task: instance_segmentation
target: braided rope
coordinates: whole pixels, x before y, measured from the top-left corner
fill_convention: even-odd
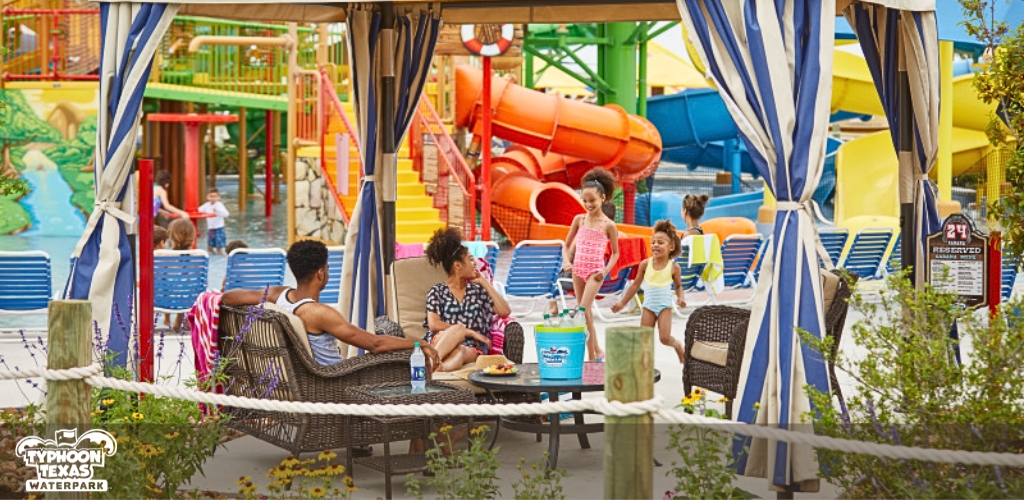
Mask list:
[[[84,367],[77,367],[65,369],[50,369],[45,367],[31,368],[23,370],[13,371],[0,371],[0,380],[8,380],[34,378],[43,378],[49,381],[64,381],[86,379],[97,374],[102,373],[103,368],[101,364],[94,364]]]
[[[599,398],[580,400],[522,404],[484,405],[436,404],[408,405],[324,403],[281,401],[233,396],[124,380],[101,376],[102,368],[98,363],[86,367],[58,370],[39,368],[17,371],[0,371],[0,380],[39,377],[49,380],[85,380],[89,385],[211,404],[258,410],[315,414],[337,414],[359,416],[508,416],[593,411],[606,416],[626,417],[648,414],[664,422],[705,427],[750,437],[810,446],[815,448],[904,460],[1014,467],[1024,467],[1024,455],[1005,453],[918,448],[858,441],[764,426],[715,419],[661,407],[664,401],[659,395],[649,400],[627,403]]]

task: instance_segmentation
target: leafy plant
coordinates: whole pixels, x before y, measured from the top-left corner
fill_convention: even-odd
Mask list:
[[[1018,453],[1024,452],[1024,324],[1020,320],[1021,301],[1002,307],[998,316],[988,318],[987,311],[971,312],[956,306],[954,297],[928,287],[918,292],[903,274],[892,277],[878,302],[868,302],[857,292],[852,300],[852,306],[866,315],[851,328],[859,352],[854,360],[839,353],[836,366],[854,377],[858,396],[849,401],[849,407],[834,408],[829,395],[806,388],[818,413],[813,416],[817,433],[861,441],[927,448]],[[1024,496],[1024,469],[887,459],[873,456],[818,450],[823,478],[845,490],[847,498],[1007,498]],[[827,343],[804,337],[823,353],[830,353]],[[953,321],[957,323],[959,342],[948,335]],[[956,360],[963,346],[962,363]]]
[[[537,499],[564,500],[566,496],[561,485],[561,480],[569,474],[563,469],[553,469],[547,470],[548,463],[548,453],[544,451],[543,462],[534,461],[526,468],[526,458],[521,458],[517,468],[521,476],[518,480],[512,483],[515,500],[533,500]]]
[[[238,492],[244,499],[264,498],[283,499],[287,498],[314,499],[326,497],[334,499],[349,499],[354,492],[358,491],[350,475],[342,475],[346,471],[344,466],[330,463],[338,456],[333,451],[325,450],[315,459],[299,460],[292,456],[288,456],[268,472],[267,477],[275,480],[267,486],[270,495],[256,495],[257,488],[248,476],[242,477],[235,483],[240,486]],[[341,485],[334,485],[334,479],[341,476]]]
[[[964,11],[964,19],[960,24],[970,36],[986,45],[983,70],[974,77],[974,86],[983,102],[997,105],[996,112],[992,114],[986,132],[993,146],[1006,149],[1008,154],[1005,166],[1005,179],[1010,189],[1002,189],[1001,199],[991,201],[990,212],[998,218],[1003,231],[1006,251],[1017,257],[1024,255],[1024,25],[1014,27],[996,17],[995,11],[998,0],[959,0]]]
[[[701,499],[705,498],[730,499],[751,498],[750,494],[733,485],[737,475],[733,468],[732,443],[734,438],[729,432],[705,427],[680,425],[669,425],[670,440],[666,449],[676,451],[681,459],[681,463],[673,462],[672,467],[665,475],[675,477],[677,481],[674,491],[666,492],[665,499],[688,498]],[[706,393],[702,388],[695,388],[692,393],[686,396],[679,407],[690,413],[697,412],[703,416],[725,420],[727,416],[713,408],[707,408]],[[727,402],[724,397],[717,402]]]
[[[406,486],[409,494],[421,500],[424,496],[422,489],[424,485],[432,486],[440,499],[491,498],[498,496],[497,471],[500,465],[496,457],[499,448],[488,450],[485,446],[487,426],[483,425],[470,430],[468,450],[453,450],[455,439],[451,436],[452,425],[445,424],[440,427],[438,433],[431,433],[428,437],[433,443],[431,448],[426,451],[427,459],[427,470],[431,477],[423,481],[416,479],[410,473]]]

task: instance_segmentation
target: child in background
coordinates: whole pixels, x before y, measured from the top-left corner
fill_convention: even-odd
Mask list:
[[[682,237],[690,236],[703,235],[703,231],[699,224],[699,219],[703,216],[709,197],[705,194],[700,195],[686,195],[683,200],[681,213],[688,228],[683,231]]]
[[[207,240],[208,252],[212,254],[225,255],[225,245],[226,241],[225,226],[225,218],[229,216],[229,212],[220,200],[219,191],[215,186],[208,189],[207,200],[209,200],[198,208],[199,212],[213,214],[215,216],[207,218]]]
[[[579,307],[584,308],[588,334],[587,345],[590,361],[603,361],[604,354],[599,345],[593,320],[593,302],[605,278],[610,272],[619,257],[618,236],[616,224],[603,213],[602,206],[611,196],[615,187],[614,178],[610,172],[602,168],[595,168],[584,174],[581,197],[586,213],[575,217],[568,235],[563,260],[567,262],[562,270],[572,270],[574,291]],[[604,262],[604,254],[609,241],[611,245],[611,255],[608,262]]]
[[[249,248],[248,244],[243,240],[233,240],[230,242],[228,242],[225,251],[226,254],[230,256],[230,255],[234,250],[242,248]],[[225,291],[226,279],[226,274],[222,283],[221,290]]]
[[[169,172],[165,170],[156,171],[154,178],[153,195],[154,207],[154,215],[156,224],[166,228],[169,223],[171,214],[177,214],[180,218],[189,219],[188,213],[171,205],[168,199],[168,193],[167,191],[170,187],[172,178]]]
[[[685,307],[684,293],[681,283],[681,270],[673,260],[681,254],[681,242],[675,227],[669,220],[661,220],[654,225],[651,243],[651,257],[643,261],[640,265],[635,279],[617,304],[612,306],[611,310],[616,313],[622,310],[635,295],[643,284],[644,298],[641,325],[653,328],[657,322],[661,344],[675,349],[680,363],[684,363],[685,353],[683,345],[671,335],[673,292],[672,288],[674,284],[675,303],[680,307]]]
[[[187,219],[177,219],[171,223],[168,232],[172,250],[191,250],[195,242],[196,234],[195,229],[191,221]]]
[[[168,235],[168,231],[164,227],[158,226],[154,226],[153,233],[154,250],[166,249],[167,245]]]

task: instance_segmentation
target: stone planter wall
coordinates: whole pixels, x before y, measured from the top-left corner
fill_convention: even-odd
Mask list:
[[[305,237],[314,238],[339,245],[343,245],[346,230],[341,210],[321,175],[320,158],[297,157],[296,162],[295,210],[296,216],[296,231],[299,238]]]

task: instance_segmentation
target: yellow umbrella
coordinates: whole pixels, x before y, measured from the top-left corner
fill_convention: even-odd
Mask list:
[[[570,96],[575,96],[590,97],[594,94],[583,83],[569,75],[560,69],[555,67],[548,67],[534,84],[534,89],[541,90],[555,91],[560,94]]]
[[[709,86],[702,73],[696,69],[690,61],[654,42],[648,42],[647,82],[650,87],[705,88]]]

